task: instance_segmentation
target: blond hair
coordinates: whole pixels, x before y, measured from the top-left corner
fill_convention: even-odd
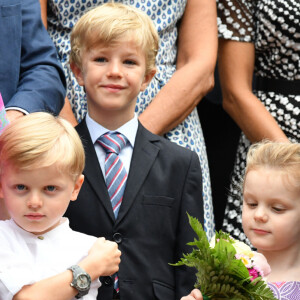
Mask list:
[[[281,171],[285,175],[295,180],[292,181],[296,184],[296,187],[300,187],[300,143],[271,142],[266,140],[259,143],[253,144],[249,149],[247,156],[247,164],[245,172],[245,178],[249,171],[257,169],[263,167],[268,168],[272,168]]]
[[[84,150],[80,139],[76,131],[70,123],[63,119],[44,112],[36,112],[20,118],[8,125],[0,136],[0,174],[2,173],[3,165],[8,162],[18,169],[23,170],[29,170],[33,168],[38,168],[47,167],[55,164],[58,168],[58,170],[71,176],[75,181],[82,172],[84,167],[85,159]]]
[[[153,69],[155,69],[155,60],[158,49],[158,45],[159,39],[157,31],[151,19],[144,13],[142,11],[127,5],[116,3],[106,3],[95,8],[89,11],[82,16],[75,25],[71,34],[71,44],[70,63],[75,63],[80,69],[82,66],[82,53],[87,50],[100,43],[104,43],[106,45],[120,41],[125,39],[129,41],[133,41],[145,52],[146,58],[146,75]]]

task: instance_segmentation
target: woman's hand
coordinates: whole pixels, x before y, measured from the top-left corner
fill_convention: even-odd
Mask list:
[[[156,134],[162,135],[175,127],[183,121],[192,111],[203,97],[213,88],[214,82],[214,72],[217,55],[217,27],[216,4],[215,0],[198,1],[200,0],[188,0],[183,17],[180,24],[178,38],[177,69],[171,78],[152,101],[139,118],[142,124],[150,131]]]

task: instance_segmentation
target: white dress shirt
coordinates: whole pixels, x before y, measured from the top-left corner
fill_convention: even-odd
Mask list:
[[[73,231],[69,226],[69,222],[67,218],[62,218],[61,224],[52,230],[40,236],[28,232],[19,227],[12,219],[4,221],[0,221],[0,300],[10,300],[21,290],[23,286],[32,284],[41,280],[58,274],[64,271],[72,265],[76,264],[87,256],[88,252],[96,240],[96,238],[85,234]],[[98,279],[92,282],[91,288],[89,294],[83,297],[84,300],[96,300],[98,289],[101,285]]]

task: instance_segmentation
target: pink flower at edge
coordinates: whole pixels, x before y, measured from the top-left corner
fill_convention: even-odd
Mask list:
[[[269,275],[271,271],[270,265],[268,263],[264,255],[260,253],[254,251],[254,256],[252,257],[253,265],[254,269],[259,272],[260,276],[265,277]]]
[[[249,269],[248,270],[250,276],[251,276],[250,280],[252,281],[258,277],[259,275],[259,273],[253,268]]]

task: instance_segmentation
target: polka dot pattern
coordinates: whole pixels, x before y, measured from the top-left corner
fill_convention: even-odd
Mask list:
[[[187,0],[124,0],[122,1],[114,1],[137,7],[146,13],[153,21],[159,33],[160,39],[160,45],[156,60],[158,71],[146,90],[139,95],[135,111],[138,115],[143,112],[152,100],[172,76],[176,69],[176,59],[177,49],[176,44],[178,33],[176,25],[183,15]],[[70,69],[68,61],[69,59],[70,45],[69,41],[71,29],[80,17],[88,10],[104,3],[108,2],[108,0],[50,0],[48,3],[48,31],[57,48],[58,56],[64,68],[67,81],[67,96],[71,104],[74,114],[79,122],[83,119],[87,111],[86,97],[82,87],[78,85],[76,80]],[[181,124],[166,134],[166,138],[179,145],[191,149],[199,155],[203,176],[203,190],[205,221],[204,227],[207,233],[208,237],[212,237],[214,230],[214,222],[209,172],[207,160],[205,144],[199,119],[196,108]]]
[[[275,1],[271,0],[219,0],[218,7],[218,18],[219,36],[225,39],[229,39],[244,42],[252,42],[255,46],[255,75],[259,77],[292,81],[300,79],[300,61],[299,57],[300,43],[300,2],[295,0],[279,0]],[[300,142],[300,95],[285,95],[278,93],[256,90],[254,92],[274,118],[276,119],[279,125],[291,141]],[[223,230],[229,232],[232,236],[250,244],[243,232],[241,222],[241,217],[242,195],[240,185],[244,172],[246,161],[246,156],[250,143],[242,133],[238,148],[225,215]]]

